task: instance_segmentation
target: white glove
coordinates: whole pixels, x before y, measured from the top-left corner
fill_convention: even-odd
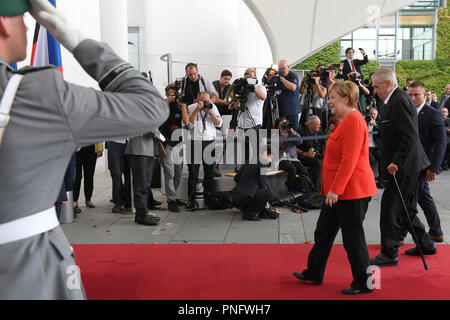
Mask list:
[[[46,28],[56,40],[68,50],[71,52],[80,42],[86,38],[81,32],[67,23],[67,20],[64,15],[60,12],[47,0],[29,0],[30,7],[30,12],[37,22]]]

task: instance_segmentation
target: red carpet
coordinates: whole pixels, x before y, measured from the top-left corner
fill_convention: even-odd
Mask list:
[[[94,300],[101,299],[198,300],[273,300],[358,299],[389,300],[406,299],[445,300],[450,299],[450,245],[438,245],[438,255],[425,257],[430,270],[425,271],[420,258],[407,256],[403,253],[409,246],[400,248],[399,263],[397,267],[381,267],[381,288],[373,293],[350,297],[341,294],[341,289],[349,286],[352,280],[350,268],[344,248],[340,245],[334,246],[328,262],[324,283],[320,286],[302,282],[292,276],[292,271],[303,271],[311,245],[234,244],[226,245],[177,245],[73,245],[88,299]],[[369,246],[370,257],[379,253],[379,245]]]

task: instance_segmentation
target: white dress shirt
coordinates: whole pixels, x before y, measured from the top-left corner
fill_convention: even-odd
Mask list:
[[[204,141],[211,141],[215,140],[216,136],[216,127],[220,128],[223,122],[219,112],[215,104],[213,105],[212,113],[218,117],[219,117],[220,121],[219,125],[216,126],[212,120],[211,116],[207,113],[201,110],[197,114],[196,120],[194,124],[188,124],[189,134],[189,139]],[[191,116],[197,107],[198,103],[194,103],[188,107],[188,115]]]

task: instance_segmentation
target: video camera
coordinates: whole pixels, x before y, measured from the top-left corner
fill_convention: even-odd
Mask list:
[[[255,91],[255,86],[258,82],[257,79],[249,78],[238,78],[233,82],[232,87],[233,92],[236,98],[240,101],[241,105],[246,102],[248,98],[248,94]]]
[[[175,97],[182,103],[186,103],[187,101],[185,95],[184,88],[182,88],[183,79],[181,78],[177,78],[175,81]]]
[[[316,83],[314,78],[319,77],[320,79],[320,85],[324,87],[328,87],[328,81],[330,74],[329,70],[335,70],[340,67],[340,64],[334,64],[328,67],[323,67],[318,70],[314,70],[309,73],[306,74],[306,82],[308,86],[312,86]]]
[[[272,65],[271,67],[267,69],[262,79],[262,84],[270,91],[276,91],[278,86],[280,83],[278,65]]]

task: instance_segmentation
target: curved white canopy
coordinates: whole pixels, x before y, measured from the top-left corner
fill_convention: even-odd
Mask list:
[[[394,12],[418,1],[418,0],[302,0],[243,0],[255,16],[262,28],[267,38],[272,51],[272,56],[275,63],[281,58],[287,60],[290,64],[294,65],[331,43],[339,39],[345,35],[366,25],[386,15]]]

